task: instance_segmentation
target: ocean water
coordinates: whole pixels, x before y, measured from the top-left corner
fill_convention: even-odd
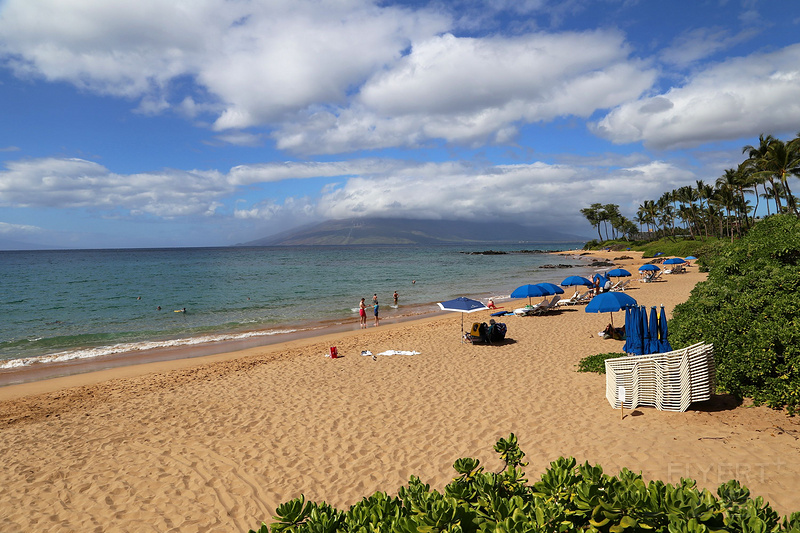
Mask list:
[[[373,293],[377,293],[383,320],[437,311],[436,302],[460,296],[502,299],[521,284],[548,281],[557,283],[570,274],[589,274],[590,269],[582,259],[519,251],[540,249],[549,251],[579,248],[582,242],[540,245],[491,246],[492,250],[510,252],[502,255],[469,254],[490,249],[487,245],[218,248],[42,251],[0,252],[0,370],[121,354],[136,354],[152,348],[195,345],[219,341],[279,336],[287,333],[349,324],[358,329],[357,305],[363,296],[370,305]],[[543,264],[571,264],[573,269],[541,269]],[[392,292],[399,291],[398,305],[393,307]]]

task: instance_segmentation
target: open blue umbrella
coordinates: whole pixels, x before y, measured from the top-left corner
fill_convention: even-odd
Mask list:
[[[463,343],[463,314],[488,309],[482,302],[464,297],[459,297],[455,299],[438,303],[439,306],[442,310],[459,312],[462,313],[461,319],[462,341]]]
[[[581,276],[572,275],[564,279],[560,284],[562,286],[592,286],[591,280]]]
[[[675,258],[671,258],[666,260],[661,264],[682,264],[686,262],[687,261],[681,258],[677,257]]]
[[[625,277],[632,276],[630,272],[624,269],[618,268],[610,270],[606,274],[606,276],[613,277]]]
[[[586,307],[585,312],[597,313],[600,312],[607,312],[611,313],[611,323],[613,327],[613,312],[618,311],[627,307],[637,305],[636,300],[627,294],[620,292],[606,292],[594,296]]]
[[[659,328],[659,348],[661,353],[672,351],[671,345],[668,340],[668,328],[667,321],[665,313],[665,309],[662,304],[660,309]]]
[[[651,307],[648,334],[649,338],[648,343],[648,353],[660,353],[659,336],[659,328],[657,311],[655,306]]]
[[[687,261],[692,260],[697,260],[697,257],[693,256],[688,256],[685,258]]]
[[[657,266],[653,264],[645,264],[641,266],[640,266],[638,270],[641,271],[657,271],[661,269]]]
[[[539,286],[534,284],[526,284],[528,285],[523,285],[515,289],[511,294],[511,298],[517,299],[527,297],[529,300],[530,305],[530,297],[536,297],[541,296],[543,297],[549,295],[549,293]]]
[[[547,292],[548,295],[559,294],[563,294],[564,290],[557,285],[547,282],[536,283],[535,285],[540,287]]]

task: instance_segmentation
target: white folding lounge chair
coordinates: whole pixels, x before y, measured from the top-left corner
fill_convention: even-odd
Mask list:
[[[573,305],[577,303],[577,302],[580,298],[580,294],[576,291],[570,298],[566,299],[561,299],[557,301],[557,306],[561,307],[562,306]]]
[[[533,314],[537,314],[537,315],[546,313],[555,308],[560,300],[562,298],[557,294],[553,296],[553,297],[547,305],[540,306],[535,309]]]
[[[683,349],[664,353],[614,358],[605,361],[606,375],[606,397],[613,408],[620,408],[619,387],[625,388],[625,398],[624,407],[631,409],[640,406],[651,406],[659,410],[684,411],[693,403],[710,399],[715,387],[715,366],[712,344],[699,343]]]

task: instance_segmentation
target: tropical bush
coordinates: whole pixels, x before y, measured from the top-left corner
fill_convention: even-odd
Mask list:
[[[689,299],[675,308],[670,325],[670,340],[675,348],[702,341],[714,344],[719,388],[740,397],[751,397],[756,404],[765,404],[773,408],[786,408],[792,415],[800,406],[800,219],[790,215],[773,215],[756,224],[745,237],[719,249],[717,255],[709,255],[706,262],[710,269],[708,280],[694,287]]]
[[[623,357],[628,354],[622,353],[618,353],[605,353],[597,354],[585,357],[578,362],[578,372],[592,372],[601,374],[605,374],[605,359]]]
[[[785,532],[800,533],[800,512],[781,519],[761,497],[751,498],[749,490],[733,480],[721,485],[714,495],[707,490],[699,490],[693,480],[685,479],[674,485],[656,481],[644,482],[641,475],[624,469],[616,476],[606,475],[600,466],[578,465],[574,458],[561,458],[551,463],[538,482],[528,486],[523,470],[524,456],[513,432],[508,439],[500,439],[494,448],[506,465],[499,473],[486,472],[477,459],[463,458],[453,463],[457,475],[441,494],[412,475],[407,486],[400,488],[395,498],[379,491],[342,512],[325,503],[306,502],[302,496],[279,506],[271,526],[271,532],[322,533],[346,532],[359,533],[495,533],[586,532],[622,533],[626,532],[683,533],[734,532],[750,533]],[[264,524],[257,533],[270,533],[270,528]]]

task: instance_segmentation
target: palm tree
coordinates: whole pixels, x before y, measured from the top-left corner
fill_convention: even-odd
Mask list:
[[[581,209],[581,214],[585,216],[591,225],[597,229],[598,233],[598,240],[603,241],[602,236],[600,233],[600,224],[602,221],[600,213],[602,210],[602,204],[598,203],[594,203],[587,208]]]
[[[778,178],[784,189],[787,205],[793,212],[796,216],[800,216],[795,200],[788,183],[789,175],[800,176],[800,150],[797,150],[797,143],[791,142],[787,144],[780,140],[776,139],[769,144],[767,152],[761,163],[764,172]]]
[[[748,159],[746,163],[750,165],[757,180],[764,185],[766,190],[766,181],[769,181],[773,191],[777,192],[772,174],[763,172],[763,162],[767,156],[770,144],[776,140],[772,135],[765,135],[762,133],[759,137],[759,146],[757,147],[750,145],[743,147],[742,153],[748,153]],[[776,205],[776,212],[780,213],[782,209],[780,200],[780,196],[776,194],[774,198]]]

